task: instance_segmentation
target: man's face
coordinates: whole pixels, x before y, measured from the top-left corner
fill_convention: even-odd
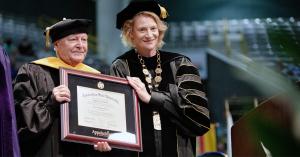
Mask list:
[[[58,57],[64,61],[66,63],[72,66],[76,66],[77,64],[82,63],[85,58],[86,55],[88,50],[88,35],[85,33],[80,33],[76,34],[72,34],[60,39],[54,43],[54,47],[57,53]]]

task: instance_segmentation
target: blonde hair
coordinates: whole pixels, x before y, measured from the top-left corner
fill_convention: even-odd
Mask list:
[[[155,13],[147,11],[142,11],[137,14],[131,19],[128,20],[124,22],[122,29],[121,37],[122,41],[123,44],[128,47],[134,48],[133,42],[130,36],[131,31],[132,32],[134,20],[133,19],[137,16],[142,16],[140,15],[147,16],[153,18],[156,23],[158,27],[159,34],[157,47],[158,49],[162,47],[164,44],[163,38],[164,38],[165,33],[168,28],[166,23],[159,18]]]

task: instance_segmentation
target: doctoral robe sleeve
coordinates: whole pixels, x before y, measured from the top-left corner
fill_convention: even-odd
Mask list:
[[[115,60],[112,64],[110,68],[110,75],[116,76],[124,78],[126,78],[126,76],[130,76],[129,68],[125,61],[120,59],[116,59],[118,60]]]
[[[33,133],[37,133],[46,129],[52,124],[54,117],[55,111],[60,106],[51,98],[51,93],[54,86],[53,80],[51,78],[49,73],[41,68],[40,66],[32,64],[25,64],[20,68],[16,77],[13,84],[14,92],[14,99],[16,107],[17,112],[17,116],[18,126],[19,130],[26,129]]]
[[[165,113],[169,115],[171,121],[176,124],[180,131],[187,135],[197,136],[202,135],[208,131],[210,126],[210,120],[209,115],[208,104],[206,96],[203,91],[203,87],[199,73],[197,69],[185,56],[174,62],[174,66],[171,66],[174,74],[175,80],[175,84],[169,84],[169,92],[161,91],[152,91],[150,102],[149,104],[155,105],[161,110]]]

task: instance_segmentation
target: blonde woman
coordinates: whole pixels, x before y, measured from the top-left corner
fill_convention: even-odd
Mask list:
[[[210,122],[207,100],[202,85],[198,70],[186,56],[176,53],[167,52],[162,50],[164,35],[167,29],[167,24],[163,21],[168,17],[167,10],[154,1],[137,1],[130,3],[127,7],[117,14],[117,23],[116,27],[122,31],[121,37],[124,44],[132,49],[131,50],[116,58],[111,67],[111,74],[117,76],[127,78],[130,84],[135,90],[139,98],[141,117],[143,151],[138,155],[141,157],[147,156],[166,157],[173,156],[188,157],[195,156],[195,137],[202,135],[208,131]]]

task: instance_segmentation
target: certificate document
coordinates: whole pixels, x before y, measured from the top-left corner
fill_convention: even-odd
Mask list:
[[[126,79],[118,77],[102,74],[85,72],[72,69],[60,68],[60,84],[67,86],[70,91],[70,102],[66,102],[60,105],[61,139],[63,141],[74,142],[93,145],[98,142],[108,142],[111,147],[121,149],[141,152],[143,150],[142,143],[140,116],[140,111],[138,102],[138,98],[134,90]]]
[[[83,126],[102,129],[115,131],[122,132],[126,132],[127,128],[126,127],[126,117],[125,98],[125,94],[123,93],[112,92],[98,89],[85,87],[81,86],[77,86],[77,91],[78,113],[78,125]]]

